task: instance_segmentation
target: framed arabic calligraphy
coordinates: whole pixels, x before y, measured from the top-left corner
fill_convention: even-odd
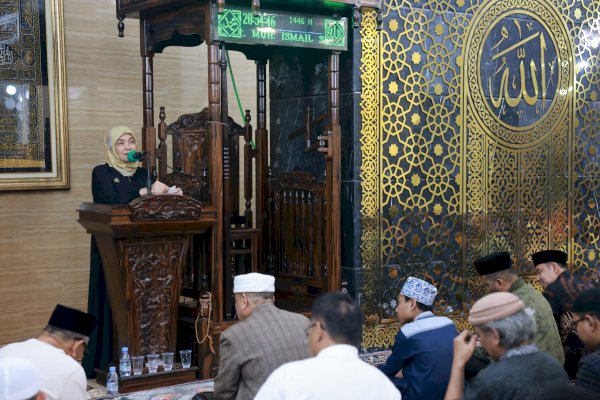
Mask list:
[[[574,79],[574,70],[572,50],[568,33],[556,11],[545,2],[516,1],[521,7],[508,6],[509,2],[492,3],[480,15],[480,23],[468,38],[466,60],[465,79],[468,89],[464,94],[464,100],[475,108],[471,115],[477,118],[478,124],[494,140],[511,149],[522,149],[534,147],[547,139],[561,121],[568,116],[573,117],[573,102],[570,88]]]
[[[63,17],[62,0],[18,0],[10,2],[1,2],[0,7],[1,20],[0,25],[0,190],[60,189],[69,187],[68,148],[66,98],[66,85],[64,59]]]

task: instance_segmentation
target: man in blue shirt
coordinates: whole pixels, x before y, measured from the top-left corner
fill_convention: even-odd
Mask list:
[[[427,282],[410,276],[405,283],[398,297],[398,304],[396,308],[396,314],[398,319],[403,325],[396,337],[392,352],[384,365],[380,368],[392,381],[401,392],[403,400],[442,400],[446,391],[450,376],[453,356],[453,340],[458,334],[453,321],[446,317],[433,316],[433,303],[438,290]]]

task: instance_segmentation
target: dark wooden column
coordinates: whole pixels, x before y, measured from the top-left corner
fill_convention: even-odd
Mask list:
[[[268,133],[266,125],[266,71],[267,59],[259,59],[256,61],[257,93],[257,128],[255,132],[256,148],[255,146],[256,191],[256,227],[261,233],[263,230],[263,226],[265,207],[265,203],[267,196],[267,182],[266,178],[268,159]],[[260,236],[257,245],[257,250],[258,254],[262,255],[262,246],[264,234]],[[263,259],[259,262],[263,263]]]
[[[143,84],[143,116],[142,139],[142,145],[143,149],[151,154],[149,158],[150,166],[154,167],[155,163],[156,143],[156,130],[154,126],[153,82],[153,58],[154,54],[152,50],[147,49],[146,42],[147,44],[146,20],[140,19],[140,49],[142,58]]]
[[[207,43],[208,73],[208,83],[209,117],[208,126],[210,145],[210,175],[211,203],[216,207],[217,221],[211,234],[212,283],[213,298],[217,300],[213,302],[214,320],[218,322],[223,321],[224,317],[223,301],[218,300],[224,299],[223,276],[225,265],[223,258],[223,145],[221,118],[221,74],[219,62],[219,45],[214,43]]]
[[[327,174],[327,196],[329,197],[327,201],[327,219],[328,225],[327,230],[331,247],[327,255],[328,275],[328,291],[337,291],[341,289],[341,211],[340,207],[341,179],[341,137],[339,95],[339,52],[333,52],[329,57],[328,80],[329,96],[328,100],[331,128],[331,136],[328,141],[328,146],[330,149],[326,162]]]
[[[221,105],[222,136],[223,160],[223,230],[224,240],[223,245],[224,249],[223,264],[224,294],[223,302],[225,305],[225,319],[232,319],[231,311],[234,305],[233,297],[226,295],[233,292],[233,269],[231,253],[231,217],[233,213],[233,207],[234,201],[232,196],[239,196],[235,192],[232,183],[232,175],[237,175],[237,171],[231,173],[232,157],[231,151],[233,144],[229,133],[228,120],[228,88],[227,71],[228,65],[225,45],[223,42],[220,46],[220,53],[221,93],[220,97]]]

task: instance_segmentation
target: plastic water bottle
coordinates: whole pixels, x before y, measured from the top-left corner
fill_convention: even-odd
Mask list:
[[[129,355],[128,351],[128,347],[122,347],[122,351],[120,359],[119,372],[119,373],[121,377],[131,376],[131,372],[132,368],[130,355]]]
[[[118,377],[115,366],[111,366],[110,368],[109,366],[109,373],[107,379],[107,394],[110,395],[117,395],[118,393]]]

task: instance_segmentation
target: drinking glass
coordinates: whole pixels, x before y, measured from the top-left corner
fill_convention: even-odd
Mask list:
[[[131,356],[133,373],[135,375],[141,375],[142,373],[144,360],[144,356],[133,356],[132,358]]]
[[[173,366],[174,353],[172,352],[166,352],[162,353],[163,366],[165,371],[171,371]]]
[[[148,366],[149,373],[156,373],[158,368],[159,362],[159,355],[157,354],[149,354],[148,356],[147,354],[148,361],[147,368]]]
[[[192,351],[190,350],[182,350],[180,351],[180,355],[181,363],[183,368],[190,368],[191,364],[191,355]]]

